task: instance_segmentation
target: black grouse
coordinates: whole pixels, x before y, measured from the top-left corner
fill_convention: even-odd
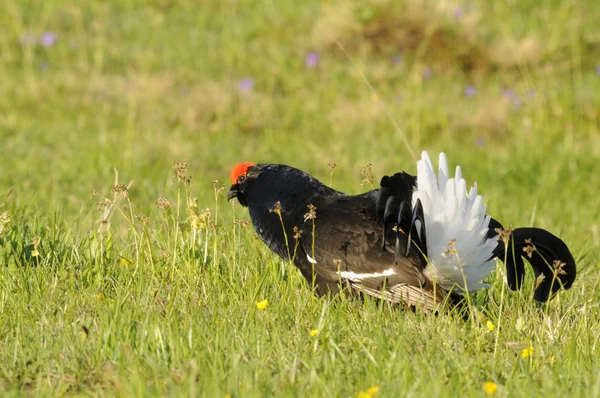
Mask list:
[[[486,215],[486,208],[475,183],[468,193],[459,165],[454,176],[450,178],[445,154],[440,154],[437,177],[428,153],[423,152],[415,177],[403,172],[381,178],[380,188],[357,195],[348,195],[328,187],[305,172],[286,165],[241,163],[233,168],[230,175],[232,185],[228,193],[228,200],[235,198],[248,209],[255,230],[266,245],[281,258],[292,261],[318,295],[342,291],[359,292],[393,302],[434,310],[440,304],[485,287],[481,282],[495,267],[497,257],[506,264],[507,283],[512,290],[520,289],[524,280],[524,258],[530,263],[536,276],[535,299],[541,302],[547,301],[561,288],[570,289],[576,275],[575,262],[566,244],[548,231],[537,228],[520,228],[505,231],[499,222]]]

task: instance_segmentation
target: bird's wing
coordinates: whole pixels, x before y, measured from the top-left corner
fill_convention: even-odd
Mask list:
[[[376,221],[375,203],[369,194],[338,197],[333,201],[316,209],[316,219],[306,219],[302,228],[301,246],[296,259],[299,268],[313,268],[316,275],[332,284],[346,284],[366,294],[397,303],[402,302],[431,309],[442,301],[443,293],[435,294],[427,288],[428,282],[421,272],[423,265],[418,262],[418,258],[401,257],[394,261],[394,250],[387,245],[383,248],[383,234],[382,225]],[[314,222],[314,245],[313,242],[313,220]]]

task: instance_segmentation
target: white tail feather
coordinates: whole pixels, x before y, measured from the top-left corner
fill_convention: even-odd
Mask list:
[[[422,201],[427,237],[428,264],[424,272],[427,277],[448,291],[456,285],[460,293],[466,291],[472,292],[486,286],[479,282],[488,276],[495,266],[495,260],[489,260],[497,243],[495,238],[486,239],[490,218],[486,213],[486,207],[482,197],[477,194],[477,183],[473,185],[468,194],[466,182],[462,177],[462,169],[457,165],[454,179],[449,177],[446,155],[440,152],[437,177],[427,152],[423,152],[421,160],[417,162],[417,189],[413,192],[412,201],[414,206],[418,198]]]

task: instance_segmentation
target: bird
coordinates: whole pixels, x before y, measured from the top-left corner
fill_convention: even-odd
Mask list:
[[[504,228],[500,222],[486,214],[486,206],[475,182],[469,191],[460,166],[456,167],[454,177],[450,176],[446,154],[439,153],[437,174],[428,153],[424,151],[417,163],[417,175],[413,176],[403,171],[381,179],[379,188],[356,195],[350,195],[331,188],[302,170],[284,164],[259,164],[248,162],[236,164],[230,172],[231,186],[227,195],[228,202],[236,197],[241,205],[248,208],[251,221],[257,234],[273,253],[296,266],[316,295],[346,293],[370,296],[392,303],[432,310],[447,304],[456,304],[469,294],[488,287],[483,281],[495,270],[497,258],[506,265],[506,281],[511,291],[523,287],[525,274],[524,258],[532,265],[535,276],[534,300],[543,303],[555,296],[560,288],[569,289],[576,278],[576,263],[566,244],[550,232],[540,228]]]

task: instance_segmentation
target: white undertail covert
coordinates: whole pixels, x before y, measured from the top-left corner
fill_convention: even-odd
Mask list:
[[[481,195],[477,195],[477,186],[475,182],[468,193],[466,181],[462,177],[461,167],[457,165],[454,178],[449,177],[448,165],[445,153],[440,153],[437,177],[428,152],[423,152],[421,159],[417,163],[417,189],[413,192],[412,201],[413,207],[418,199],[422,201],[426,231],[428,262],[424,272],[426,276],[446,290],[454,288],[458,293],[471,292],[487,286],[480,281],[488,276],[495,267],[496,261],[490,259],[497,242],[495,238],[486,239],[490,218],[486,213],[486,206]]]

